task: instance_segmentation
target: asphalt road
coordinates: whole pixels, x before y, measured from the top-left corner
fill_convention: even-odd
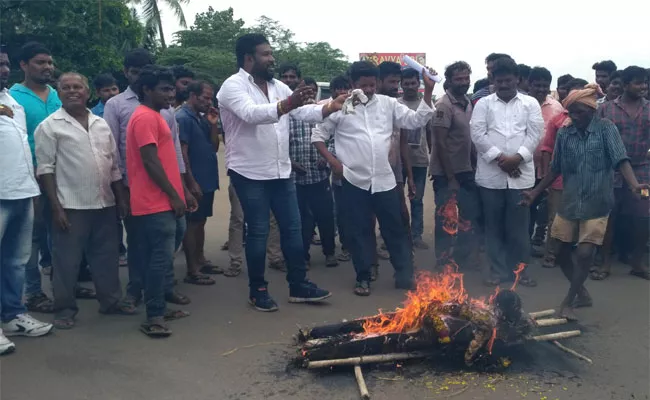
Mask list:
[[[0,399],[100,400],[179,399],[353,400],[359,398],[352,370],[313,373],[288,367],[288,362],[294,351],[291,338],[299,325],[319,324],[373,314],[377,308],[392,309],[403,300],[405,294],[392,288],[390,265],[386,261],[381,264],[382,273],[370,298],[358,298],[351,293],[354,280],[352,264],[346,263],[337,268],[326,269],[318,247],[311,247],[314,258],[310,278],[335,293],[330,302],[321,306],[293,305],[286,303],[288,293],[283,274],[272,270],[267,273],[271,291],[281,307],[279,312],[267,314],[254,311],[246,305],[247,279],[245,273],[236,278],[217,277],[217,285],[210,287],[179,285],[178,289],[191,297],[193,303],[185,308],[193,313],[190,318],[170,323],[174,333],[169,339],[151,340],[137,330],[144,314],[128,317],[98,315],[95,301],[82,301],[76,328],[70,331],[60,331],[43,338],[16,338],[17,352],[0,359]],[[564,342],[593,359],[593,366],[576,360],[547,345],[536,346],[516,357],[509,371],[503,374],[488,374],[450,368],[445,362],[405,364],[399,367],[367,369],[366,379],[373,399],[537,399],[541,400],[588,399],[604,400],[645,399],[649,397],[650,356],[649,351],[649,283],[629,276],[625,266],[618,266],[606,282],[587,282],[595,303],[593,308],[578,311],[583,335]],[[530,269],[539,282],[538,288],[518,288],[528,312],[556,307],[568,287],[559,270],[546,270],[533,264]],[[227,192],[223,189],[215,198],[215,216],[208,222],[207,257],[219,265],[227,265],[227,254],[219,249],[226,239],[229,207]],[[433,243],[433,192],[428,184],[425,199],[425,239]],[[478,271],[468,270],[465,285],[473,296],[487,295],[492,291],[481,286]],[[433,251],[419,251],[416,257],[419,268],[432,268],[434,260]],[[177,276],[182,277],[185,263],[180,256],[176,262]],[[222,185],[228,183],[222,169]],[[126,268],[121,274],[126,284]],[[36,316],[48,320],[50,316]]]

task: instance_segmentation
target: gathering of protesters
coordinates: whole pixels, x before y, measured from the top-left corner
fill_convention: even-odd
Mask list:
[[[437,72],[426,68],[419,71],[391,62],[354,61],[347,71],[335,71],[329,85],[331,96],[319,98],[319,84],[295,63],[277,66],[267,37],[251,32],[238,38],[234,51],[238,69],[219,86],[197,78],[188,66],[162,67],[146,49],[133,49],[124,54],[123,73],[129,85],[121,93],[114,75],[99,73],[92,79],[69,70],[54,78],[56,55],[40,42],[25,43],[19,58],[24,80],[9,86],[10,59],[3,46],[0,50],[0,316],[0,355],[15,350],[11,335],[36,337],[73,328],[80,318],[77,300],[97,299],[100,313],[129,316],[145,312],[139,328],[148,337],[170,337],[169,322],[191,316],[180,307],[190,304],[192,293],[179,293],[177,284],[213,286],[219,274],[231,279],[247,272],[249,305],[260,312],[274,312],[280,308],[268,288],[266,267],[286,273],[289,302],[309,305],[326,301],[333,294],[307,278],[315,249],[322,251],[326,268],[354,268],[357,280],[349,285],[355,295],[369,297],[379,274],[379,258],[390,260],[396,290],[416,290],[419,270],[414,253],[430,251],[438,270],[451,262],[465,274],[479,264],[482,282],[491,288],[517,279],[521,286],[537,287],[533,263],[556,269],[568,279],[567,296],[559,301],[558,316],[576,321],[576,308],[593,306],[586,281],[608,279],[614,256],[630,267],[630,276],[650,280],[647,252],[650,235],[650,118],[649,69],[631,65],[621,70],[611,60],[595,63],[593,77],[559,76],[556,89],[549,69],[519,64],[508,54],[492,53],[484,59],[488,78],[477,82],[470,94],[473,69],[466,61],[451,62],[443,72],[444,95],[434,99]],[[230,205],[227,250],[229,265],[219,266],[206,258],[206,223],[224,216],[213,214],[216,191],[227,189]],[[424,214],[423,199],[431,195],[438,211],[433,217]],[[423,238],[425,220],[435,225],[432,247]],[[184,255],[186,275],[175,279],[174,262]],[[457,205],[455,232],[450,228],[446,205]],[[220,180],[218,152],[223,151],[228,182]],[[128,269],[128,282],[120,281],[120,266]]]

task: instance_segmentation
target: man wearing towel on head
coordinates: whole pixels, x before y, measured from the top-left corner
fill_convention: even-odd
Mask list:
[[[613,178],[615,169],[619,170],[632,191],[638,196],[642,189],[648,188],[648,184],[639,184],[635,176],[617,128],[611,121],[599,117],[596,113],[598,95],[602,93],[597,84],[591,84],[580,90],[574,90],[563,100],[563,106],[568,110],[569,118],[558,133],[550,172],[533,190],[524,192],[522,204],[527,206],[562,174],[564,185],[561,205],[553,222],[551,230],[551,237],[563,243],[558,255],[558,262],[570,283],[570,288],[560,307],[559,316],[571,320],[576,320],[573,308],[591,306],[592,302],[584,284],[592,265],[596,248],[602,244],[607,225],[609,214],[614,204]],[[573,242],[579,243],[576,251],[577,268],[574,268],[571,256]]]

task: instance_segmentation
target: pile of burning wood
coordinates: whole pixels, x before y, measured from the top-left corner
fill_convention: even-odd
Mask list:
[[[556,341],[580,335],[580,330],[541,334],[539,328],[568,323],[566,319],[546,318],[554,314],[553,309],[529,314],[524,312],[519,295],[514,292],[520,272],[525,268],[522,264],[515,272],[517,279],[510,290],[499,290],[487,299],[473,299],[467,295],[463,282],[463,275],[452,266],[447,266],[444,272],[439,274],[421,272],[417,278],[417,289],[408,293],[403,307],[391,312],[330,325],[318,326],[308,329],[300,329],[297,338],[299,349],[298,360],[303,367],[313,369],[347,365],[354,366],[357,379],[363,398],[370,398],[359,365],[400,361],[417,358],[456,359],[476,368],[492,366],[507,367],[510,361],[503,357],[500,350],[516,344],[525,344],[531,341],[550,341],[563,350],[587,361],[592,361]]]

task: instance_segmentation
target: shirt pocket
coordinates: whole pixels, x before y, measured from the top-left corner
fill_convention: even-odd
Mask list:
[[[588,169],[592,171],[601,171],[608,167],[607,161],[607,157],[602,139],[599,137],[594,137],[589,140],[586,146],[586,153],[585,151],[586,162]]]

